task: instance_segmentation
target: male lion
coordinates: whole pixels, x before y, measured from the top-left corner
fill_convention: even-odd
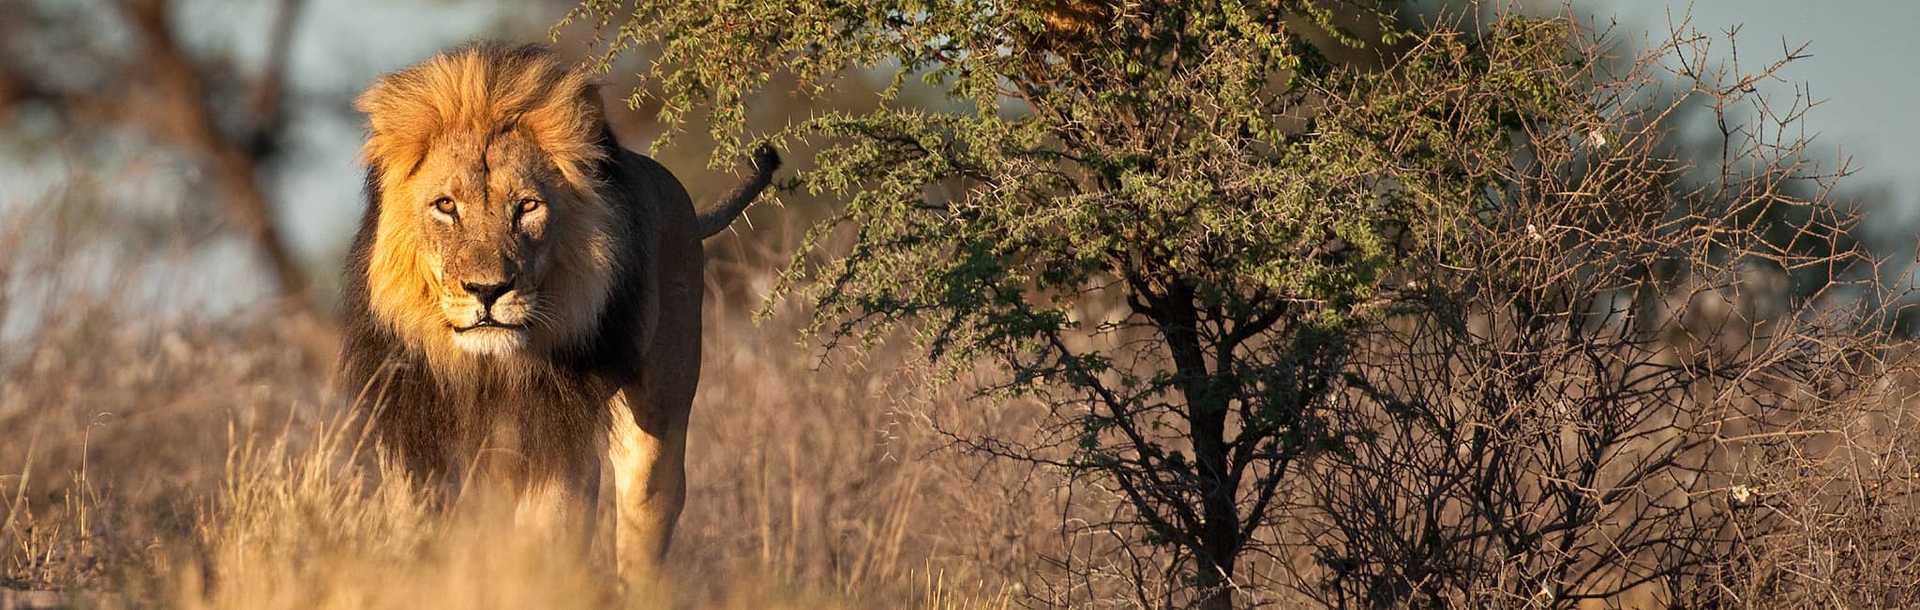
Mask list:
[[[699,373],[704,239],[726,228],[769,183],[779,158],[767,147],[756,154],[754,175],[713,210],[697,215],[683,185],[657,162],[619,147],[604,118],[595,84],[542,47],[479,45],[446,52],[378,80],[355,104],[369,116],[367,206],[349,256],[345,280],[345,378],[365,409],[382,450],[424,484],[457,491],[465,481],[496,486],[514,494],[515,517],[588,535],[595,519],[602,454],[610,454],[616,494],[616,551],[622,575],[647,574],[665,551],[684,501],[684,449],[687,420]]]

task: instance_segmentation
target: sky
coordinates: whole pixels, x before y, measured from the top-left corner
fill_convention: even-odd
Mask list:
[[[1856,188],[1887,187],[1893,194],[1902,216],[1912,218],[1920,209],[1920,120],[1914,117],[1920,94],[1920,0],[1707,0],[1666,2],[1658,0],[1583,0],[1576,12],[1594,24],[1616,19],[1623,30],[1664,31],[1669,22],[1690,18],[1694,28],[1706,33],[1725,33],[1736,28],[1743,61],[1770,62],[1805,43],[1808,56],[1781,71],[1785,82],[1773,83],[1766,93],[1791,97],[1794,84],[1804,85],[1818,104],[1807,117],[1809,133],[1816,133],[1813,149],[1846,155],[1858,171],[1849,181]]]

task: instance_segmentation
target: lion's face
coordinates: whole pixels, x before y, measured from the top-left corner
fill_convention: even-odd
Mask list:
[[[582,203],[572,196],[555,171],[547,167],[538,148],[526,138],[510,132],[484,138],[472,133],[431,149],[415,177],[407,182],[407,201],[393,201],[421,225],[422,247],[428,250],[436,302],[454,346],[469,353],[506,354],[526,348],[543,315],[541,298],[546,276],[551,269],[552,225],[565,223],[567,214],[579,214]]]
[[[381,206],[367,274],[371,310],[405,339],[438,358],[505,357],[528,351],[550,351],[574,344],[593,333],[609,296],[613,273],[613,215],[598,193],[592,167],[603,156],[595,137],[602,125],[594,90],[583,75],[563,69],[549,59],[481,49],[443,55],[383,79],[358,100],[373,126],[364,154],[378,170]]]

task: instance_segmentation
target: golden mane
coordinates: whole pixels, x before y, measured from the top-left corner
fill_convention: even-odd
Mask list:
[[[557,305],[568,309],[569,334],[585,333],[608,298],[614,264],[611,218],[597,167],[606,161],[608,143],[597,88],[587,74],[564,66],[552,53],[539,46],[476,45],[447,52],[381,78],[354,102],[357,109],[367,114],[371,128],[361,156],[372,169],[378,183],[368,185],[383,197],[404,196],[407,183],[434,148],[465,137],[516,131],[533,142],[587,209],[568,216],[569,227],[558,229],[570,244],[562,247],[554,266]],[[371,311],[410,347],[424,352],[444,381],[471,380],[481,362],[452,348],[436,306],[440,255],[426,246],[415,216],[403,213],[404,205],[382,205],[373,246],[368,253],[367,276]],[[497,367],[509,372],[522,371],[524,366]]]
[[[592,167],[606,158],[601,140],[603,120],[596,86],[585,72],[570,69],[540,46],[507,47],[495,45],[478,45],[444,53],[380,79],[356,100],[355,107],[370,117],[370,133],[361,153],[367,163],[379,169],[385,182],[403,179],[418,166],[437,137],[450,132],[482,132],[523,128],[552,160],[568,181],[584,194],[594,191]]]

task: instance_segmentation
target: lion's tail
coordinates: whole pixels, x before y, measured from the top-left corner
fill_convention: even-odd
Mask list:
[[[781,162],[779,155],[771,146],[764,144],[755,151],[753,161],[753,175],[745,182],[731,192],[716,206],[698,214],[697,222],[700,239],[706,239],[726,229],[771,184],[773,175]]]

